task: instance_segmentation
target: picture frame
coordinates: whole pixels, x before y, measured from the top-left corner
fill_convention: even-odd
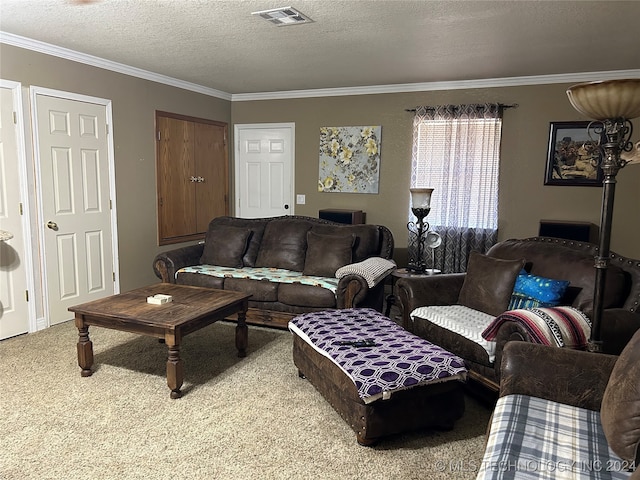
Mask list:
[[[568,122],[550,122],[549,138],[544,185],[576,186],[602,186],[603,174],[599,166],[601,154],[596,142],[601,133],[594,126],[590,127],[590,121],[572,121]]]
[[[381,137],[381,125],[375,126],[354,126],[320,127],[318,191],[326,193],[345,193],[378,194],[379,188]]]

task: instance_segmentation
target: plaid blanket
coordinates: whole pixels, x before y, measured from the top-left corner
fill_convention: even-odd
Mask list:
[[[520,309],[508,311],[498,316],[482,333],[482,337],[487,341],[495,340],[499,328],[505,321],[512,321],[522,326],[528,333],[534,342],[550,346],[565,347],[577,349],[582,349],[586,347],[591,328],[591,321],[584,313],[573,307],[563,306],[544,308]]]
[[[500,479],[539,480],[577,479],[594,480],[626,479],[631,476],[630,465],[615,454],[609,447],[601,425],[599,412],[589,410],[524,395],[509,395],[499,398],[493,414],[484,457],[479,465],[476,480]]]

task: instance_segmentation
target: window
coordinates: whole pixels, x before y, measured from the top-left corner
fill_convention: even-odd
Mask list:
[[[430,223],[430,227],[441,235],[443,242],[436,252],[436,268],[446,272],[465,271],[468,255],[471,250],[485,251],[497,241],[499,170],[502,108],[498,105],[468,105],[454,106],[449,105],[436,107],[417,107],[414,121],[411,187],[434,188],[431,203],[431,210],[426,220]]]

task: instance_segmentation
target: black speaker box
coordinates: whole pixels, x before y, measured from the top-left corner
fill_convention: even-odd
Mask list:
[[[331,209],[319,210],[319,218],[335,222],[347,224],[361,224],[365,223],[365,214],[360,210]]]
[[[539,236],[543,236],[595,243],[598,241],[598,226],[594,224],[585,222],[541,220],[539,230]]]

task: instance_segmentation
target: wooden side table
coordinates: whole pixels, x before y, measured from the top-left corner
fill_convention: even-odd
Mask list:
[[[393,271],[391,275],[391,292],[386,298],[386,303],[385,316],[389,317],[390,311],[392,307],[396,303],[395,290],[395,283],[397,279],[404,278],[411,278],[422,277],[440,274],[442,272],[437,269],[427,269],[425,273],[418,273],[411,271],[406,268],[400,268]]]

